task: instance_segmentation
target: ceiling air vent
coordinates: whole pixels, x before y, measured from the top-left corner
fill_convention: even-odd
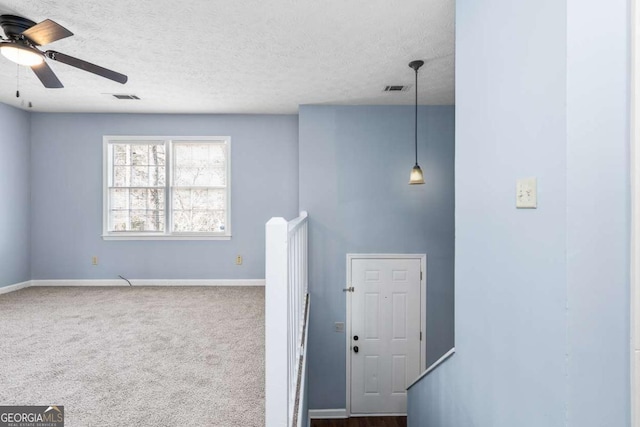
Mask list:
[[[388,85],[382,90],[385,92],[404,92],[408,90],[412,86],[410,85]]]
[[[114,97],[118,99],[124,100],[125,99],[133,100],[137,100],[141,99],[139,97],[135,95],[125,94],[113,94]]]

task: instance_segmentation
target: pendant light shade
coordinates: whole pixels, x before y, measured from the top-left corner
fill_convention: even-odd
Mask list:
[[[418,184],[423,184],[425,183],[423,173],[419,165],[417,163],[412,169],[411,171],[409,184],[413,185]]]
[[[415,158],[415,164],[411,171],[409,183],[410,185],[423,184],[425,183],[423,173],[418,163],[417,148],[418,147],[417,140],[417,123],[418,101],[418,70],[423,64],[424,66],[424,61],[420,60],[416,60],[409,63],[409,67],[415,70],[415,120],[414,125]]]

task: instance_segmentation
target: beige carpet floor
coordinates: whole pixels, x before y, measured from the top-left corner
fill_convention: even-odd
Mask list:
[[[260,287],[59,287],[51,288],[39,287],[0,295],[0,405],[64,405],[66,427],[117,426],[264,426],[264,289]]]

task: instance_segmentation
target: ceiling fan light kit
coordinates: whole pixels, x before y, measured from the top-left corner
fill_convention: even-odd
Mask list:
[[[18,64],[25,66],[33,66],[38,65],[44,62],[44,56],[40,53],[26,46],[9,42],[0,42],[0,53],[8,59]]]
[[[0,15],[0,24],[7,38],[0,37],[0,53],[10,60],[18,64],[30,67],[45,87],[50,88],[63,88],[62,84],[53,71],[46,62],[45,58],[66,64],[117,82],[123,84],[127,82],[128,76],[55,51],[41,51],[38,47],[73,35],[73,33],[59,24],[48,19],[37,24],[33,21],[22,17],[11,15]]]

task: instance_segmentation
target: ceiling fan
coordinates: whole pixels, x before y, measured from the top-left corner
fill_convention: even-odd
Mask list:
[[[79,59],[52,50],[42,51],[37,47],[74,35],[70,31],[52,20],[48,19],[37,24],[29,19],[12,15],[0,15],[0,24],[7,38],[0,37],[0,53],[12,61],[31,68],[42,83],[47,88],[63,88],[62,84],[53,71],[45,61],[45,58],[63,63],[95,74],[123,84],[127,82],[128,77],[122,74]]]

